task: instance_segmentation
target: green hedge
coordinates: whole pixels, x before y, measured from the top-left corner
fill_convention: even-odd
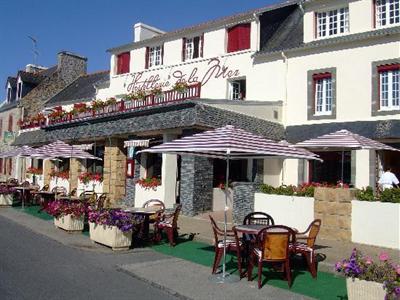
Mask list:
[[[356,199],[362,201],[376,201],[385,202],[396,203],[400,203],[400,188],[385,189],[385,190],[374,194],[372,187],[368,187],[357,191],[356,195]]]
[[[263,193],[270,194],[283,195],[294,196],[313,197],[314,195],[315,186],[310,184],[306,184],[298,186],[291,185],[285,186],[287,185],[283,185],[276,188],[270,185],[264,184],[262,184],[260,190]]]

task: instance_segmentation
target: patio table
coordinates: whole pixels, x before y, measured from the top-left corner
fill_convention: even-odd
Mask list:
[[[37,211],[40,212],[46,208],[48,204],[49,201],[54,200],[55,196],[55,193],[50,191],[32,191],[31,194],[38,195],[40,196],[40,202],[41,208]]]
[[[27,199],[26,191],[28,191],[28,192],[36,190],[38,188],[30,186],[26,187],[16,186],[18,187],[14,187],[17,191],[21,191],[22,193],[22,208],[24,208],[24,205]]]
[[[149,239],[149,223],[150,216],[158,213],[163,210],[162,209],[155,206],[151,207],[144,207],[146,208],[140,207],[136,207],[124,209],[125,212],[131,212],[129,213],[140,215],[144,217],[144,219],[141,230],[141,235],[144,240],[148,241]]]

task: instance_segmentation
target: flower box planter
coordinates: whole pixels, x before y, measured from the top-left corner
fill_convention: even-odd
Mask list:
[[[90,235],[90,239],[95,242],[108,246],[112,248],[112,250],[128,250],[131,245],[132,241],[132,231],[124,232],[117,228],[117,226],[99,225],[92,222],[89,222]]]
[[[84,226],[84,217],[82,216],[78,218],[73,217],[71,214],[69,214],[58,218],[54,218],[54,223],[56,227],[63,229],[69,232],[80,232],[83,230]]]
[[[383,287],[383,284],[371,281],[360,280],[356,278],[354,280],[351,278],[347,278],[346,281],[348,297],[348,300],[360,300],[358,299],[367,300],[381,300],[385,299],[386,293]]]
[[[12,206],[13,202],[14,196],[13,194],[0,194],[0,206],[8,206],[6,207]]]

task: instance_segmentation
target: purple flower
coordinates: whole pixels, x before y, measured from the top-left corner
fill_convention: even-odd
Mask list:
[[[400,287],[396,287],[394,290],[394,291],[397,296],[400,295]]]

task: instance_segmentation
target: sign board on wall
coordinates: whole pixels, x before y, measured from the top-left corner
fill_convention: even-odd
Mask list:
[[[176,67],[171,70],[168,75],[160,72],[139,72],[131,74],[132,78],[126,86],[126,92],[131,93],[133,92],[149,90],[157,88],[165,89],[169,89],[173,87],[176,82],[185,82],[189,84],[192,84],[200,82],[202,86],[206,85],[211,79],[226,79],[240,77],[240,71],[224,64],[217,57],[209,60],[204,70],[200,71],[198,66],[194,66],[193,68],[186,70],[181,69],[180,67]]]

